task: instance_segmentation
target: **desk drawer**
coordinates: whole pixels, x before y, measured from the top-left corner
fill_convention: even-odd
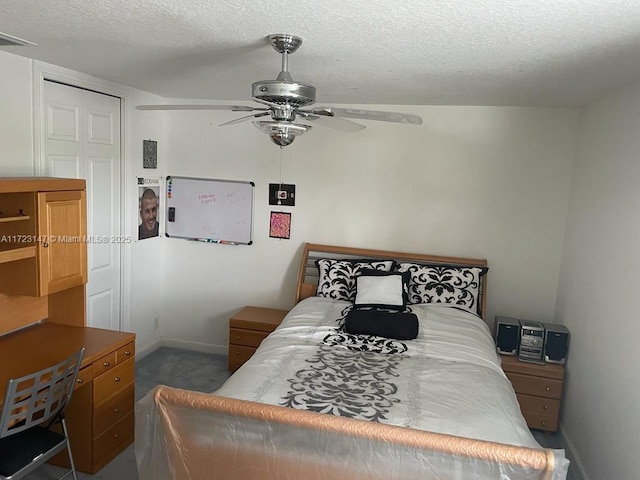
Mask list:
[[[114,451],[123,449],[124,447],[132,442],[134,435],[134,413],[132,412],[122,420],[108,429],[94,440],[93,459],[94,464],[100,463],[105,457],[112,456]]]
[[[90,384],[93,378],[93,365],[89,365],[78,372],[78,376],[76,382],[76,389],[84,385]]]
[[[94,387],[93,391],[94,395],[94,405],[98,405],[113,396],[118,394],[134,382],[135,372],[135,364],[133,359],[130,359],[110,369],[110,370],[95,378],[93,382]]]
[[[111,426],[122,420],[126,416],[134,410],[134,387],[132,386],[123,392],[105,403],[94,412],[93,422],[94,436],[99,436]]]
[[[230,332],[229,343],[237,345],[253,347],[258,347],[263,339],[267,337],[269,333],[257,331],[240,329],[234,328],[230,328]]]
[[[93,364],[93,376],[97,377],[103,373],[114,367],[116,364],[116,352],[114,351],[96,360]]]
[[[562,387],[563,381],[561,380],[525,375],[509,372],[506,373],[511,382],[516,393],[532,395],[544,397],[560,399],[562,394]]]
[[[133,358],[135,354],[135,342],[131,342],[126,345],[120,348],[116,352],[116,362],[119,364],[125,361],[130,358]]]

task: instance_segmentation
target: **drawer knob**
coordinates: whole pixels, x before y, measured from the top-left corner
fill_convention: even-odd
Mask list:
[[[115,377],[114,380],[116,382],[120,382],[121,380],[121,378],[119,377]]]
[[[131,354],[131,352],[127,350],[127,351],[124,352],[125,356],[130,356]]]
[[[114,413],[119,413],[119,408],[115,408],[114,411]]]
[[[236,339],[239,340],[241,339],[241,336],[240,335],[236,335]]]
[[[119,438],[119,436],[116,432],[116,434],[114,434],[114,438],[117,439]]]
[[[237,351],[235,352],[236,356],[239,356],[241,354],[239,353],[241,352]]]
[[[108,367],[110,366],[110,362],[104,362],[103,365],[104,367]]]
[[[548,405],[544,404],[546,405],[543,405],[543,409],[546,410],[548,409]]]
[[[548,385],[545,389],[548,393],[551,389]]]
[[[544,421],[541,422],[542,426],[546,426],[546,421],[542,420]]]
[[[84,380],[81,378],[77,378],[77,383],[82,384]]]

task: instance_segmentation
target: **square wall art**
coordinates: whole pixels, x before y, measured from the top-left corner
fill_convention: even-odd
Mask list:
[[[270,220],[270,228],[269,235],[271,238],[290,239],[291,213],[285,212],[273,212],[272,210]]]

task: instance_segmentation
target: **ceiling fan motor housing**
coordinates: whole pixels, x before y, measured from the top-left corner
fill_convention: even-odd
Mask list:
[[[310,85],[293,82],[285,82],[278,80],[264,80],[252,83],[252,97],[278,104],[288,104],[297,107],[302,107],[315,103],[316,97],[316,88]]]

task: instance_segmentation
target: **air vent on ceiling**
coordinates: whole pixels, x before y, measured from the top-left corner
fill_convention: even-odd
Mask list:
[[[0,47],[7,46],[19,46],[36,45],[38,44],[25,40],[0,32]]]

